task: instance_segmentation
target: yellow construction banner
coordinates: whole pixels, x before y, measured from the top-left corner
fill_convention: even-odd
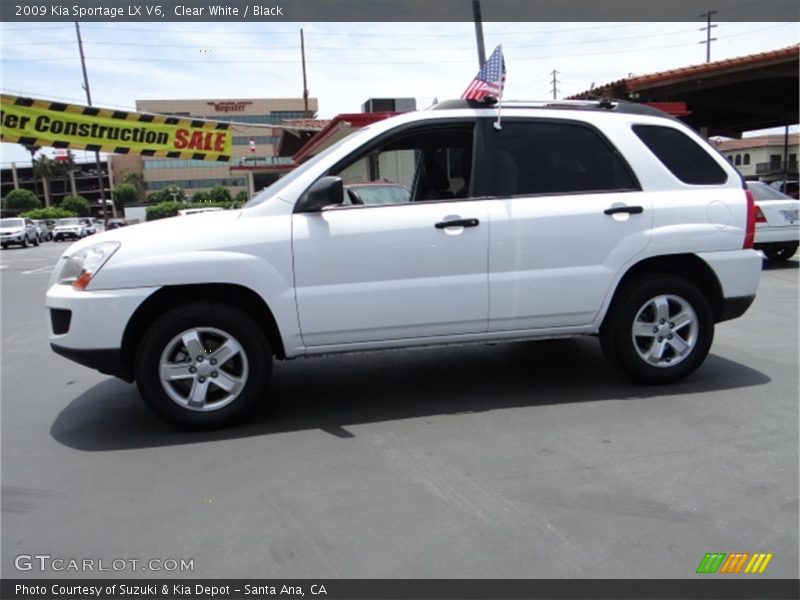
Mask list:
[[[157,157],[217,161],[229,161],[232,153],[232,134],[229,123],[105,109],[2,94],[0,98],[1,122],[0,141],[18,143],[28,146],[45,146]]]

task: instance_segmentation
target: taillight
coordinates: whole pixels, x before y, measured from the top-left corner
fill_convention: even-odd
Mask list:
[[[756,206],[756,211],[755,222],[756,224],[761,223],[766,223],[767,221],[760,207]]]
[[[747,209],[746,229],[743,247],[745,249],[749,249],[753,248],[755,233],[756,211],[756,207],[752,193],[749,189],[746,189]]]

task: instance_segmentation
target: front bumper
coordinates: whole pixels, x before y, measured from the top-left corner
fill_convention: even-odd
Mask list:
[[[21,234],[0,235],[0,243],[21,243],[25,237],[23,233],[19,233]]]
[[[53,284],[48,291],[46,299],[48,334],[52,349],[57,353],[83,365],[129,380],[130,376],[122,364],[121,355],[123,334],[131,318],[142,303],[159,288],[138,288],[90,291],[78,291],[67,285]]]
[[[134,379],[132,369],[122,359],[122,354],[120,349],[74,349],[68,348],[51,343],[51,349],[56,353],[72,361],[105,374],[114,376],[128,382],[133,382]]]
[[[80,232],[72,231],[55,231],[53,235],[56,238],[65,238],[80,239],[81,237]]]

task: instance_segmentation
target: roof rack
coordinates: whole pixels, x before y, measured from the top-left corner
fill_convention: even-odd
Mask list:
[[[625,100],[604,98],[599,98],[595,100],[543,100],[539,101],[525,100],[503,100],[502,107],[510,109],[521,108],[536,108],[562,110],[596,110],[609,111],[632,114],[666,116],[664,112],[654,107]],[[492,99],[488,102],[482,102],[460,99],[458,100],[447,100],[434,105],[430,110],[467,109],[488,109],[497,107],[496,101]]]

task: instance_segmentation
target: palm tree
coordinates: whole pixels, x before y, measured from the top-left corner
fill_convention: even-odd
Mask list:
[[[41,149],[41,146],[33,145],[24,145],[24,147],[31,155],[31,162],[33,178],[33,183],[34,191],[38,196],[38,191],[36,173],[36,169],[32,167],[34,167],[35,158],[35,154]]]
[[[136,188],[140,201],[144,200],[146,189],[144,178],[140,173],[125,171],[121,179],[121,183],[124,183],[132,185]]]
[[[46,208],[51,206],[50,197],[50,181],[58,175],[58,170],[54,160],[46,156],[41,156],[33,161],[33,168],[34,174],[38,174],[43,180],[44,195]]]

